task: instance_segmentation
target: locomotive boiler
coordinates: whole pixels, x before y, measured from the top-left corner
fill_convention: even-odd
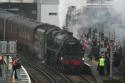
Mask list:
[[[78,40],[74,37],[73,37],[72,33],[62,29],[56,26],[44,23],[36,22],[38,21],[33,20],[20,16],[14,14],[1,10],[0,11],[0,35],[3,36],[5,29],[6,35],[5,33],[5,38],[11,40],[17,40],[18,48],[18,50],[20,50],[27,54],[28,57],[36,57],[42,61],[45,61],[46,63],[60,66],[70,66],[79,67],[84,65],[84,52],[79,40]]]

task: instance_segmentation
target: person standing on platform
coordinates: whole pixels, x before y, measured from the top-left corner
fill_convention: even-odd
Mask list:
[[[110,65],[109,54],[107,52],[105,57],[106,67],[106,71],[109,76],[110,70]]]
[[[4,61],[2,56],[0,56],[0,78],[2,75],[2,69],[3,61]]]
[[[104,75],[105,62],[105,59],[103,55],[99,58],[98,69],[99,67],[99,73],[100,75]]]
[[[21,67],[21,63],[20,63],[19,59],[17,59],[16,66],[17,79],[17,80],[21,80],[20,71]]]
[[[13,70],[12,75],[14,74],[14,78],[17,79],[17,77],[16,66],[17,60],[14,58],[13,57],[12,66]]]

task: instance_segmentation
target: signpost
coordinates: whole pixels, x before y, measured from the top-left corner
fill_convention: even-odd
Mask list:
[[[110,43],[110,80],[112,80],[113,76],[112,69],[113,65],[112,67],[113,57],[112,51],[113,47],[113,42],[111,42],[111,39],[109,45]]]
[[[1,53],[2,54],[6,54],[7,52],[7,41],[0,41]]]
[[[112,53],[112,47],[110,47],[110,79],[111,81],[113,76],[112,73],[112,58],[113,60],[112,56],[113,58]]]
[[[16,54],[16,47],[17,49],[16,45],[16,41],[9,41],[8,44],[8,53],[12,54]]]
[[[0,53],[4,55],[15,55],[17,51],[15,50],[17,49],[16,45],[16,41],[0,41],[0,50],[1,52]]]

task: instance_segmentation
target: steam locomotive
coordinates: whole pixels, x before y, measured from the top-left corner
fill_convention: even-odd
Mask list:
[[[0,35],[3,36],[5,29],[6,34],[5,35],[6,39],[13,40],[17,40],[18,48],[20,50],[26,53],[28,53],[29,57],[32,55],[43,61],[44,60],[47,62],[45,63],[56,65],[61,65],[71,67],[69,66],[79,67],[84,65],[84,52],[82,47],[80,43],[80,41],[73,37],[72,33],[67,31],[68,30],[60,29],[59,27],[52,25],[44,23],[41,23],[34,20],[13,14],[6,11],[0,10]]]

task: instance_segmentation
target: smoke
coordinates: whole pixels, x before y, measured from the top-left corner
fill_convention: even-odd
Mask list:
[[[79,8],[85,4],[85,0],[60,0],[59,11],[60,27],[63,28],[61,27],[65,26],[65,22],[66,16],[68,9],[68,7],[72,6],[76,6],[76,8]]]
[[[105,35],[105,36],[109,36],[108,34],[110,33],[111,35],[115,35],[116,38],[115,38],[120,44],[121,45],[125,44],[123,43],[125,39],[125,33],[124,35],[125,29],[125,0],[112,0],[112,6],[100,6],[101,4],[98,6],[86,6],[84,1],[86,0],[60,0],[60,4],[59,8],[60,20],[61,24],[60,22],[61,27],[65,25],[66,14],[69,6],[76,6],[76,8],[82,10],[80,16],[79,14],[77,15],[72,16],[72,20],[69,22],[71,23],[69,27],[72,32],[77,35],[78,32],[78,35],[81,34],[82,30],[85,32],[89,29],[87,28],[97,28],[99,32],[100,31],[104,31]]]
[[[113,7],[116,11],[118,13],[124,16],[125,16],[125,0],[114,0],[113,3]]]
[[[71,27],[75,26],[75,32],[76,34],[76,30],[77,31],[79,35],[81,30],[83,30],[85,33],[88,29],[89,28],[97,28],[99,32],[100,31],[104,31],[105,35],[105,36],[109,37],[109,32],[112,38],[115,37],[116,41],[118,41],[119,42],[121,46],[123,46],[125,41],[125,32],[124,34],[125,30],[125,5],[124,0],[115,0],[112,2],[112,6],[102,6],[104,5],[100,6],[101,5],[97,6],[87,6],[82,8],[83,10],[81,11],[81,15],[76,15],[71,18],[77,18],[75,17],[79,18],[74,21],[78,23],[76,24],[79,26],[76,26],[77,25],[73,23],[72,22]]]
[[[115,29],[116,35],[116,41],[117,39],[122,46],[123,46],[125,41],[125,0],[114,0],[113,3],[113,7],[116,13],[120,15],[119,16],[120,21],[119,26],[118,25]]]

